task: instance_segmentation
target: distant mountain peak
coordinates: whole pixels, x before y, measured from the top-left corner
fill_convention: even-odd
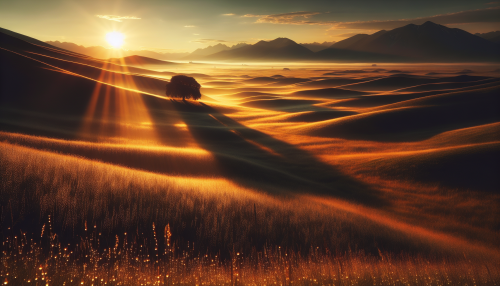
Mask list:
[[[380,31],[369,36],[357,35],[334,44],[331,48],[343,49],[406,58],[410,61],[452,62],[465,61],[499,61],[498,47],[494,43],[457,28],[451,28],[429,21],[427,21],[420,25],[410,24],[388,31]]]
[[[500,44],[500,31],[491,31],[493,32],[481,33],[476,33],[475,35],[490,41],[494,42],[498,44]]]
[[[220,43],[218,43],[218,44],[210,46],[208,47],[229,47],[227,45]]]
[[[322,43],[317,42],[309,43],[301,43],[299,44],[305,47],[314,52],[317,52],[327,48],[336,43],[335,41],[329,42],[325,41]]]
[[[279,48],[294,45],[298,45],[296,42],[290,39],[286,38],[281,38],[281,37],[270,41],[266,41],[262,40],[255,44],[255,46],[264,46],[268,47]]]
[[[382,30],[378,31],[371,35],[379,35],[383,34],[387,32],[387,30]],[[365,34],[360,34],[363,35],[367,35]]]
[[[277,42],[290,43],[294,43],[296,42],[288,38],[284,37],[279,37],[275,39],[270,42]]]
[[[257,43],[257,44],[260,43],[289,43],[291,44],[296,43],[296,42],[288,38],[282,37],[280,37],[273,40],[268,41],[262,40]]]
[[[262,40],[252,45],[248,45],[233,49],[220,52],[209,56],[210,59],[222,60],[243,59],[247,60],[278,59],[290,59],[299,60],[310,59],[314,53],[312,51],[290,39],[283,37],[268,41]]]
[[[230,47],[232,49],[240,48],[241,47],[247,46],[250,44],[244,43],[239,43],[237,44],[236,44]]]
[[[422,24],[418,25],[419,24],[414,24],[412,23],[399,28],[394,29],[396,30],[399,29],[404,29],[402,30],[409,29],[413,30],[426,29],[439,29],[448,28],[448,27],[435,23],[431,21],[427,21]],[[388,31],[383,31],[386,32]]]
[[[438,27],[442,27],[442,25],[435,23],[431,21],[426,21],[426,22],[420,25],[421,26],[428,26],[433,27],[431,26]]]

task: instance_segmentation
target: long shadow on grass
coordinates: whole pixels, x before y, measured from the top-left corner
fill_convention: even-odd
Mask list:
[[[247,127],[226,116],[214,108],[203,103],[199,103],[170,100],[168,104],[162,102],[162,106],[174,108],[187,126],[190,132],[200,147],[212,153],[220,170],[225,177],[242,186],[270,193],[286,195],[296,193],[302,193],[332,196],[374,206],[380,206],[386,203],[379,196],[379,192],[362,183],[346,176],[330,165],[321,162],[307,152],[287,143],[276,139],[266,134]],[[159,117],[159,112],[156,116],[152,116],[155,126],[161,126],[161,121],[169,119]],[[160,106],[154,101],[162,99],[146,100],[148,105]]]

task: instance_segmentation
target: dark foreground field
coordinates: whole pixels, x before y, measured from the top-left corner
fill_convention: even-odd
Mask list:
[[[492,65],[392,65],[294,66],[289,69],[261,66],[222,66],[178,64],[173,70],[110,63],[35,44],[0,33],[1,82],[0,107],[0,133],[1,251],[0,282],[16,285],[246,285],[494,285],[500,281],[500,162],[500,78]],[[177,73],[192,75],[203,85],[201,102],[174,100],[163,97],[166,80]]]

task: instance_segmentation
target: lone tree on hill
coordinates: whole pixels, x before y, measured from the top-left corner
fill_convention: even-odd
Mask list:
[[[201,94],[200,91],[201,85],[192,77],[187,76],[183,75],[176,75],[172,77],[170,82],[166,86],[166,95],[170,97],[181,98],[181,96],[183,100],[191,98],[197,100],[201,98]]]

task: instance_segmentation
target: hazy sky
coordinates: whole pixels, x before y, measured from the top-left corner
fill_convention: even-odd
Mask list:
[[[126,35],[124,49],[145,49],[167,52],[191,51],[198,48],[219,43],[234,44],[241,42],[254,43],[261,39],[268,40],[280,37],[287,37],[299,43],[311,42],[336,41],[358,33],[371,33],[383,29],[390,29],[412,23],[419,24],[429,20],[452,27],[460,28],[473,33],[500,30],[500,1],[482,0],[362,0],[339,1],[335,0],[136,0],[0,0],[0,27],[15,31],[44,41],[53,40],[65,41],[87,46],[99,45],[109,47],[105,39],[105,34],[112,31],[119,31]]]

